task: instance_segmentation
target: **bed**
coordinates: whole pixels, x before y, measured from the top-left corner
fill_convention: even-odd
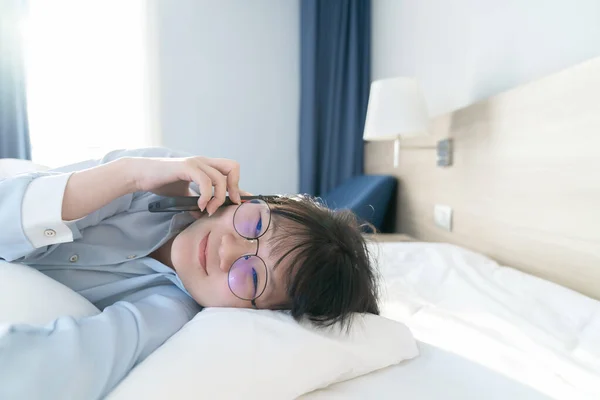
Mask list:
[[[136,398],[157,399],[162,398],[193,399],[200,395],[209,398],[243,398],[360,399],[366,398],[455,399],[600,399],[600,302],[561,286],[508,267],[503,267],[483,255],[448,243],[398,242],[379,243],[375,240],[369,247],[381,273],[382,315],[391,321],[399,321],[408,326],[417,340],[419,355],[409,352],[400,363],[389,357],[384,368],[377,368],[372,359],[380,359],[382,353],[396,351],[396,342],[405,341],[392,326],[382,326],[387,333],[383,343],[361,343],[362,350],[355,351],[353,343],[341,344],[338,336],[327,342],[298,330],[295,323],[276,312],[265,310],[210,309],[202,312],[130,373],[107,398],[114,400]],[[35,271],[16,264],[13,271],[25,272],[30,291],[17,290],[0,260],[0,304],[24,304],[44,292],[42,308],[28,307],[28,320],[35,321],[46,313],[48,304],[60,301],[71,310],[77,302],[81,316],[99,312],[91,304],[71,290],[53,281],[35,283],[36,279],[50,279]],[[243,354],[249,342],[235,340],[239,332],[255,332],[248,358],[237,358],[235,364],[230,364],[230,354]],[[223,388],[232,376],[239,386]],[[326,363],[326,378],[319,369]],[[12,317],[25,318],[21,313]],[[14,305],[7,310],[14,313]]]
[[[483,255],[450,244],[436,243],[387,242],[371,244],[382,273],[384,290],[383,315],[406,323],[420,343],[421,356],[416,359],[305,395],[301,399],[342,398],[397,398],[401,394],[414,399],[464,398],[531,399],[546,398],[569,399],[600,399],[600,302],[568,289],[509,267],[503,267]]]

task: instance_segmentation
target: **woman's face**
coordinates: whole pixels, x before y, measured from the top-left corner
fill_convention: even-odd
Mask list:
[[[176,236],[172,244],[170,255],[173,267],[187,290],[197,303],[205,307],[234,307],[247,308],[252,306],[250,301],[239,298],[230,290],[228,277],[232,264],[242,256],[256,254],[258,245],[258,255],[265,261],[267,269],[267,280],[264,292],[255,301],[257,307],[267,309],[286,302],[286,293],[282,278],[287,266],[283,263],[274,271],[273,266],[277,259],[271,256],[271,250],[269,243],[275,228],[276,220],[272,219],[269,228],[258,241],[249,241],[238,234],[233,225],[233,216],[238,206],[221,207],[213,216],[203,216]]]

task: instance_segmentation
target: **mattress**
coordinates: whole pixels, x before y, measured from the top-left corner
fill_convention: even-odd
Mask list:
[[[334,399],[367,399],[390,400],[404,399],[435,400],[444,399],[529,400],[549,399],[550,398],[533,389],[482,366],[459,356],[424,343],[419,343],[420,356],[412,360],[341,383],[303,395],[299,399],[305,400]]]
[[[457,394],[479,390],[477,379],[487,379],[488,383],[496,382],[499,388],[533,396],[534,392],[558,399],[600,399],[600,302],[568,289],[509,267],[499,265],[485,256],[448,244],[402,242],[373,244],[370,249],[382,275],[382,315],[403,322],[409,326],[416,339],[437,349],[425,347],[424,357],[342,384],[335,385],[323,391],[329,395],[346,397],[349,393],[367,393],[374,398],[397,398],[407,390],[414,391],[414,398],[440,398],[435,386]],[[404,376],[418,376],[418,370],[429,376],[414,379],[411,386]],[[450,359],[443,351],[453,355],[452,364],[445,365]],[[495,396],[495,389],[483,397]],[[421,387],[429,379],[429,387]],[[451,383],[446,376],[454,376]],[[411,362],[421,367],[410,367]],[[321,396],[318,391],[310,396]]]

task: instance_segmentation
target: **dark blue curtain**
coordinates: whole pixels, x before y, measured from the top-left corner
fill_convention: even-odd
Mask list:
[[[367,106],[370,81],[371,0],[301,0],[301,98],[300,121],[300,191],[318,196],[323,195],[349,178],[361,174],[363,170],[363,142],[362,137]]]
[[[0,0],[0,158],[12,158],[31,159],[31,152],[27,116],[22,44],[21,35],[19,29],[19,24],[25,14],[25,2],[18,0]]]

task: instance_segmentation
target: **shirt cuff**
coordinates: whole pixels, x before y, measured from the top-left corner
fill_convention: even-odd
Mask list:
[[[65,189],[72,172],[56,175],[44,176],[33,180],[28,186],[23,197],[22,212],[22,224],[24,233],[35,248],[73,241],[73,233],[67,224],[62,219],[62,206]]]

